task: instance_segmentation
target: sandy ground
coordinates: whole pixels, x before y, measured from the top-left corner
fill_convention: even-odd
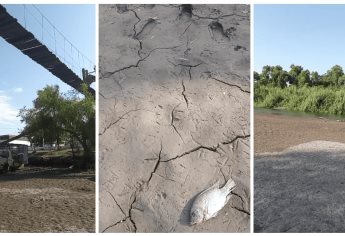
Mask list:
[[[248,232],[250,219],[249,118],[250,97],[249,93],[250,37],[250,7],[246,5],[197,5],[193,6],[163,5],[130,6],[122,5],[102,5],[99,10],[100,34],[100,80],[99,84],[100,106],[100,232]],[[189,226],[189,212],[193,198],[200,192],[219,180],[223,183],[232,176],[237,185],[234,195],[217,217],[198,225]]]
[[[255,114],[255,148],[256,152],[254,162],[254,232],[345,232],[344,222],[345,218],[344,196],[345,192],[344,164],[345,156],[345,143],[333,142],[338,140],[344,142],[344,123],[316,118],[302,118],[298,117]],[[296,145],[297,141],[302,143]],[[324,140],[332,140],[332,142]]]
[[[0,223],[0,232],[95,232],[95,186],[94,173],[74,173],[70,170],[61,168],[25,167],[24,169],[0,175]]]
[[[287,148],[293,146],[303,143],[317,140],[321,140],[339,142],[345,142],[345,122],[340,122],[323,118],[303,117],[288,116],[282,115],[266,114],[254,113],[254,147],[255,153],[269,152],[282,151]]]

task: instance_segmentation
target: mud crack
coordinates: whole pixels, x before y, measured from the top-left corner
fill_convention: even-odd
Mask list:
[[[125,217],[126,217],[126,215],[122,208],[121,207],[118,203],[115,198],[111,192],[107,191],[110,195],[114,201],[115,203],[118,207]]]
[[[113,224],[110,225],[103,230],[102,233],[106,232],[109,228],[113,227],[125,221],[130,217],[126,215],[121,206],[120,206],[111,192],[107,191],[114,201],[117,206],[120,210],[124,216],[124,218],[118,221]]]
[[[138,37],[138,35],[140,32],[138,33],[136,29],[136,27],[139,22],[141,22],[141,18],[138,16],[136,11],[134,10],[130,10],[134,13],[135,17],[139,20],[133,25],[134,36],[132,37],[139,42],[139,51],[138,49],[137,53],[140,58],[142,58],[141,53],[142,47],[143,49],[142,42]]]
[[[108,229],[113,227],[117,225],[126,221],[129,217],[130,216],[126,216],[126,217],[119,221],[105,228],[102,232],[103,233],[107,231]]]
[[[128,210],[128,215],[129,219],[132,224],[134,228],[134,232],[137,232],[137,227],[133,219],[132,220],[132,216],[131,212],[133,208],[133,205],[136,201],[136,190],[134,193],[134,198],[131,204],[130,205],[129,212]]]
[[[196,14],[193,12],[192,11],[192,15],[198,19],[204,19],[215,20],[217,21],[224,18],[229,17],[235,16],[244,18],[248,18],[248,15],[242,15],[235,13],[223,15],[216,17],[201,16]]]
[[[139,67],[140,63],[146,60],[154,51],[159,50],[168,50],[177,48],[182,46],[183,44],[181,45],[174,46],[170,47],[160,48],[155,48],[150,51],[145,57],[141,57],[137,62],[136,64],[127,66],[116,70],[111,72],[107,72],[102,75],[102,78],[107,78],[115,74],[128,69],[132,68]]]
[[[125,116],[132,112],[133,112],[141,110],[142,109],[136,109],[128,111],[122,115],[116,120],[112,122],[105,127],[102,132],[99,133],[99,135],[102,135],[110,128],[121,120],[124,119]]]
[[[180,64],[176,64],[168,60],[168,62],[172,64],[173,66],[178,67],[176,66],[188,67],[189,80],[193,79],[192,78],[191,71],[191,69],[199,66],[205,63],[199,63],[194,65],[179,63]],[[188,41],[187,44],[188,46]]]
[[[235,206],[232,206],[233,208],[248,215],[250,215],[250,212],[245,209],[244,205],[244,201],[241,195],[238,194],[234,192],[232,192],[232,194],[240,198],[241,199],[242,207],[243,208],[239,208]]]
[[[154,168],[150,175],[149,179],[146,181],[147,185],[148,185],[152,178],[154,173],[155,173],[158,168],[159,165],[161,161],[161,155],[163,147],[162,146],[162,141],[160,145],[161,146],[160,149],[157,159],[156,163],[155,164]]]
[[[193,79],[192,78],[192,76],[191,72],[192,68],[197,67],[203,64],[204,63],[197,63],[199,64],[192,65],[178,64],[178,65],[186,67],[189,67],[188,72],[189,76],[189,80]]]
[[[180,38],[187,32],[190,27],[194,22],[193,20],[185,29],[179,37]]]
[[[217,81],[221,83],[225,84],[229,86],[238,88],[240,90],[245,93],[250,93],[250,91],[244,89],[240,86],[235,84],[231,84],[227,82],[211,77],[209,77],[209,78]]]
[[[246,135],[242,136],[237,136],[234,138],[228,141],[226,141],[219,143],[215,146],[214,147],[210,147],[202,145],[200,145],[192,149],[185,152],[170,159],[166,160],[162,160],[161,162],[169,162],[180,158],[192,153],[200,150],[201,149],[205,149],[214,152],[218,152],[217,148],[218,149],[223,143],[223,145],[230,144],[234,142],[238,139],[245,139],[251,136],[249,135]]]
[[[233,208],[249,216],[250,216],[250,213],[247,211],[243,209],[239,208],[235,206],[232,206],[232,208]]]
[[[185,101],[187,108],[188,108],[189,103],[185,93],[186,91],[185,85],[184,84],[184,80],[182,79],[181,83],[182,81],[182,89],[183,87],[182,95]]]

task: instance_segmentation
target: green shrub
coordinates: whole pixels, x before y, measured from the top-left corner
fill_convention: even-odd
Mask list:
[[[273,108],[280,108],[293,111],[298,111],[327,114],[345,115],[345,88],[333,87],[323,87],[319,86],[309,87],[301,87],[291,86],[287,88],[272,87],[268,86],[256,85],[254,91],[254,104],[256,107]]]

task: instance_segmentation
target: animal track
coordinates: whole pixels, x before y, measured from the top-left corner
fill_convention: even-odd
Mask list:
[[[118,14],[119,13],[123,13],[128,11],[128,9],[127,4],[117,4],[116,6]]]
[[[155,7],[155,4],[144,4],[144,8],[151,9]]]
[[[222,24],[217,21],[214,21],[209,24],[209,28],[210,28],[212,33],[212,37],[217,41],[221,40],[225,38],[227,38],[229,41],[234,35],[234,31],[235,33],[236,29],[235,27],[231,27],[225,30],[224,29]]]
[[[210,31],[211,29],[212,36],[216,41],[221,40],[225,37],[226,37],[222,24],[216,21],[214,21],[209,24]]]
[[[234,50],[237,51],[241,50],[241,49],[245,51],[247,51],[246,47],[241,46],[239,45],[238,45],[234,47]]]
[[[230,38],[234,36],[234,31],[235,33],[236,29],[235,27],[231,27],[227,29],[226,28],[225,35],[226,37],[230,39]]]
[[[192,17],[192,10],[193,8],[191,4],[182,4],[180,7],[180,11],[179,16],[180,18],[184,18],[185,17],[189,19]]]
[[[148,36],[152,31],[158,23],[158,21],[152,18],[149,18],[139,33],[137,33],[135,37],[139,40],[141,40]]]

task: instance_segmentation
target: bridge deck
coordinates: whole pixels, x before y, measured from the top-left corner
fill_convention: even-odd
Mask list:
[[[0,6],[0,36],[4,38],[7,42],[13,45],[23,53],[42,66],[64,82],[74,88],[79,92],[83,93],[82,89],[82,85],[83,81],[55,55],[44,45],[36,39],[34,35],[28,31],[21,25],[18,22],[14,17],[13,18],[1,4]],[[89,91],[95,96],[95,90],[89,87]]]

